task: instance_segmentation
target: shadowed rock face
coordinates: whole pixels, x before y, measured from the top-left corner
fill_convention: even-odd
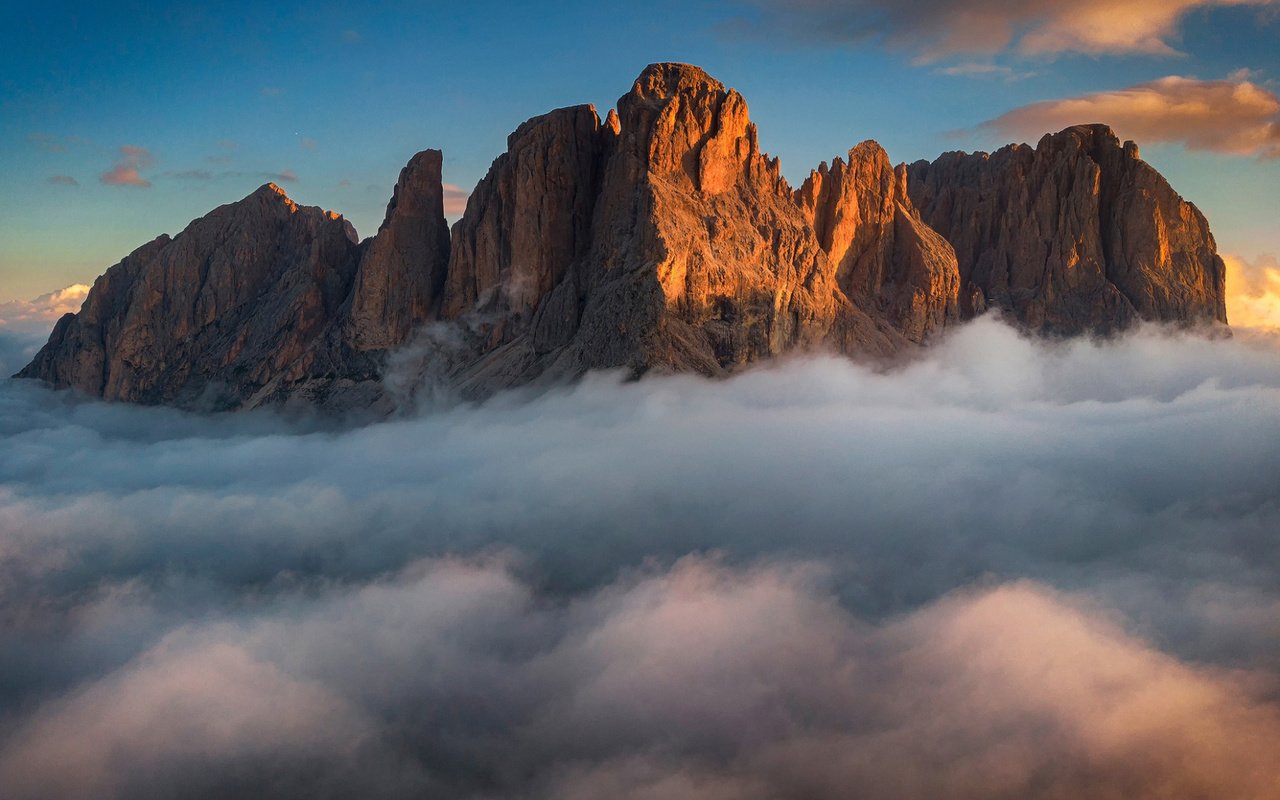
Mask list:
[[[880,146],[868,141],[817,170],[794,192],[760,146],[743,97],[689,64],[654,64],[645,70],[602,123],[593,106],[566,107],[528,121],[513,132],[449,235],[444,218],[440,151],[419,152],[402,171],[378,235],[360,244],[339,215],[296,205],[272,184],[140,248],[99,278],[80,312],[59,320],[46,346],[20,374],[109,399],[218,409],[287,402],[330,408],[389,408],[401,385],[419,386],[425,376],[465,397],[483,397],[508,386],[571,379],[590,369],[693,371],[714,376],[784,352],[821,347],[874,359],[892,355],[993,304],[1010,309],[1030,328],[1061,333],[1115,330],[1137,319],[1225,321],[1221,265],[1203,217],[1104,128],[1075,128],[1045,139],[1037,150],[1013,146],[990,156],[957,154],[895,170]]]
[[[508,152],[500,156],[470,196],[466,212],[453,231],[453,246],[442,316],[450,320],[470,312],[495,312],[528,318],[551,289],[562,281],[569,266],[585,252],[590,241],[592,213],[597,193],[604,141],[595,107],[583,105],[561,109],[527,121],[508,137]]]
[[[443,214],[442,153],[438,150],[427,150],[415,155],[401,172],[379,233],[364,248],[344,322],[344,336],[353,348],[363,351],[384,351],[402,344],[416,328],[430,317],[443,291],[450,253],[449,231]]]
[[[250,403],[257,390],[300,362],[339,312],[357,271],[358,249],[353,229],[341,216],[317,208],[297,206],[275,185],[269,183],[238,203],[222,206],[193,223],[172,239],[165,235],[133,252],[96,281],[80,312],[60,319],[48,343],[18,376],[38,378],[108,399],[189,406],[227,407]]]
[[[267,184],[239,202],[223,206],[197,220],[172,239],[165,235],[137,250],[98,279],[80,312],[60,319],[47,344],[19,374],[107,399],[217,409],[293,401],[344,406],[377,402],[385,353],[406,341],[414,329],[432,317],[443,286],[449,254],[448,227],[444,217],[440,150],[418,153],[402,171],[379,233],[359,246],[352,226],[337,214],[295,204],[275,184]]]
[[[990,304],[1007,310],[1028,328],[1054,334],[1104,333],[1123,328],[1140,319],[1191,324],[1225,322],[1225,269],[1203,214],[1176,194],[1162,176],[1140,159],[1136,145],[1121,142],[1107,126],[1077,126],[1043,138],[1035,149],[1015,144],[991,154],[947,153],[931,164],[921,161],[908,167],[908,190],[923,218],[955,246],[963,285],[963,311],[970,316]]]
[[[835,342],[851,349],[887,355],[902,344],[894,330],[870,318],[839,292],[833,269],[781,177],[777,161],[762,155],[742,97],[693,66],[660,63],[646,69],[619,103],[616,121],[605,126],[609,141],[595,213],[591,251],[574,276],[581,297],[580,329],[560,360],[561,365],[627,366],[638,372],[653,368],[715,374],[787,350]]]

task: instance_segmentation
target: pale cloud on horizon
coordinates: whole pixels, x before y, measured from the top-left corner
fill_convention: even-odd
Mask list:
[[[1141,144],[1176,143],[1194,151],[1205,151],[1264,159],[1280,158],[1280,97],[1247,79],[1203,80],[1179,76],[1170,76],[1123,89],[1039,102],[1017,108],[981,125],[985,128],[1033,142],[1048,131],[1056,131],[1071,125],[1101,122],[1112,126],[1122,138],[1132,139]]]
[[[78,312],[89,292],[90,285],[78,283],[58,290],[46,293],[29,300],[18,299],[0,302],[0,378],[6,377],[26,364],[47,338],[56,321],[65,314]],[[0,552],[0,562],[5,557]]]
[[[919,63],[932,63],[952,56],[1014,52],[1024,56],[1049,57],[1072,52],[1094,55],[1115,54],[1173,55],[1184,17],[1196,11],[1224,7],[1276,7],[1280,0],[1133,0],[1121,4],[1110,0],[963,0],[918,0],[912,3],[895,0],[805,0],[799,4],[782,0],[752,0],[752,4],[765,10],[767,25],[802,36],[852,44],[879,37],[892,47],[914,53]]]
[[[459,186],[455,184],[447,183],[443,183],[444,203],[444,212],[447,216],[460,215],[464,213],[466,208],[466,204],[470,193]]]
[[[87,284],[74,284],[67,287],[46,293],[29,301],[11,301],[0,304],[0,327],[33,322],[43,325],[55,321],[66,313],[78,312],[91,287]]]
[[[1280,261],[1274,256],[1265,255],[1251,260],[1228,254],[1223,254],[1227,269],[1227,300],[1228,320],[1233,328],[1253,328],[1280,332]]]

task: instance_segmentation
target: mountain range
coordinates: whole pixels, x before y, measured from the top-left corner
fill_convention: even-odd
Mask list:
[[[1077,126],[990,154],[948,153],[931,162],[894,166],[878,143],[867,141],[812,171],[797,189],[787,183],[776,160],[761,152],[744,98],[693,65],[650,64],[603,119],[590,104],[557,109],[518,126],[450,230],[444,217],[441,151],[421,151],[402,169],[379,232],[362,242],[341,214],[296,204],[274,183],[141,246],[97,279],[79,311],[59,318],[47,343],[18,375],[110,400],[216,410],[283,404],[341,409],[392,407],[400,393],[427,380],[465,398],[482,398],[507,387],[568,381],[595,369],[695,372],[715,377],[786,352],[824,350],[875,360],[898,357],[993,308],[1029,332],[1049,336],[1107,335],[1145,320],[1189,326],[1226,326],[1224,265],[1203,215],[1105,125]]]

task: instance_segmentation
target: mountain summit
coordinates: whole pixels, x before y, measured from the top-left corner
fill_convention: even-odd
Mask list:
[[[1224,269],[1203,216],[1104,126],[1082,126],[1047,137],[1035,148],[1012,146],[992,155],[955,153],[895,170],[880,145],[868,141],[813,171],[798,190],[787,185],[776,159],[761,153],[744,98],[695,66],[667,63],[649,65],[603,120],[590,104],[557,109],[518,126],[450,233],[444,218],[440,151],[417,153],[401,173],[378,234],[361,243],[341,215],[295,204],[273,183],[142,247],[98,278],[79,313],[63,316],[34,360],[18,374],[109,399],[202,408],[236,408],[288,402],[337,408],[387,403],[389,363],[428,373],[465,397],[482,397],[510,386],[570,379],[592,369],[690,371],[716,376],[783,352],[827,348],[855,356],[884,357],[908,349],[988,307],[1001,307],[1031,331],[1068,335],[1119,330],[1139,320],[1225,324]]]

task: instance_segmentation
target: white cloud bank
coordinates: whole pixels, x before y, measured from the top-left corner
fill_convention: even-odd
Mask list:
[[[257,413],[212,417],[71,400],[20,381],[0,385],[0,784],[12,798],[197,796],[553,798],[863,797],[876,798],[1274,797],[1280,778],[1273,751],[1280,729],[1280,348],[1254,336],[1214,342],[1145,330],[1111,343],[1034,344],[988,318],[964,327],[915,365],[881,375],[836,358],[791,361],[719,382],[679,376],[628,383],[597,375],[570,389],[345,430]]]

